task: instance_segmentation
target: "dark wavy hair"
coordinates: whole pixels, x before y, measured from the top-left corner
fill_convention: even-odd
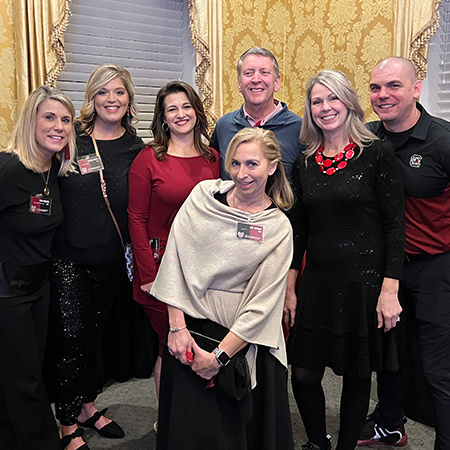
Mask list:
[[[157,95],[153,118],[150,129],[153,135],[153,140],[150,144],[154,150],[156,158],[160,161],[166,158],[170,136],[170,129],[166,131],[163,128],[165,116],[165,99],[168,95],[176,93],[183,92],[187,95],[188,99],[194,110],[197,118],[193,133],[194,145],[197,152],[206,160],[213,162],[217,159],[208,145],[210,140],[208,132],[208,126],[207,119],[201,99],[193,88],[187,83],[180,81],[171,81],[160,89]]]

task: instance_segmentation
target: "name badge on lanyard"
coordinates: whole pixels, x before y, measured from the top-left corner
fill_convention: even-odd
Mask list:
[[[47,197],[43,197],[41,193],[34,196],[30,195],[29,212],[37,214],[45,215],[49,216],[51,213],[52,199]]]
[[[246,239],[261,242],[263,242],[263,227],[261,226],[254,225],[247,223],[237,223],[237,238],[242,239]]]
[[[81,173],[83,175],[91,173],[97,172],[104,169],[104,167],[100,156],[95,153],[91,153],[93,154],[84,155],[77,158],[77,162]]]

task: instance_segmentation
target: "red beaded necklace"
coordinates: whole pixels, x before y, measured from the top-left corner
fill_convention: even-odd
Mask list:
[[[324,156],[323,151],[324,147],[322,146],[318,148],[315,154],[315,160],[319,167],[322,173],[324,173],[327,175],[333,175],[336,171],[344,169],[347,165],[347,161],[353,158],[355,154],[356,143],[350,140],[350,143],[345,147],[343,151],[334,156],[333,158]]]

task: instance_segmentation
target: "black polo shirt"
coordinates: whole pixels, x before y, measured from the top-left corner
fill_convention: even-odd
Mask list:
[[[387,131],[381,121],[372,122],[368,124],[368,128],[384,141],[389,141],[394,148],[402,175],[406,199],[406,251],[410,254],[438,254],[450,251],[450,122],[429,115],[418,102],[417,107],[421,114],[418,122],[409,132],[397,133],[391,133]]]

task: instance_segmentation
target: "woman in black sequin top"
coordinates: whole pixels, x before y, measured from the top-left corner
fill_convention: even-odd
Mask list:
[[[128,172],[132,162],[142,148],[142,140],[137,136],[133,124],[138,111],[134,99],[134,87],[130,73],[122,67],[112,64],[105,64],[94,70],[87,83],[85,100],[76,123],[78,172],[64,179],[60,184],[61,196],[64,206],[64,220],[55,238],[50,313],[49,346],[49,363],[54,379],[56,416],[61,424],[62,448],[87,450],[78,426],[83,425],[94,429],[102,436],[119,439],[125,435],[120,426],[103,415],[105,411],[98,412],[94,402],[101,384],[99,369],[101,359],[102,335],[106,320],[125,272],[124,255],[120,238],[104,200],[101,189],[98,163],[101,159],[108,198],[125,242],[129,242],[127,223],[128,185]],[[93,144],[94,138],[98,147],[98,154]]]
[[[369,401],[371,373],[378,370],[398,370],[399,364],[397,320],[401,310],[397,296],[398,281],[401,276],[404,250],[404,195],[393,151],[380,142],[364,125],[364,115],[355,91],[344,74],[336,71],[322,71],[311,79],[307,87],[304,115],[300,139],[308,148],[294,163],[292,182],[297,202],[289,215],[294,231],[294,257],[289,275],[284,314],[284,320],[290,331],[288,346],[288,359],[292,366],[293,391],[306,429],[309,441],[305,449],[330,449],[325,422],[325,400],[321,382],[326,366],[343,377],[340,426],[337,450],[348,450],[354,448],[364,423]],[[305,251],[306,263],[297,291],[295,285]]]

